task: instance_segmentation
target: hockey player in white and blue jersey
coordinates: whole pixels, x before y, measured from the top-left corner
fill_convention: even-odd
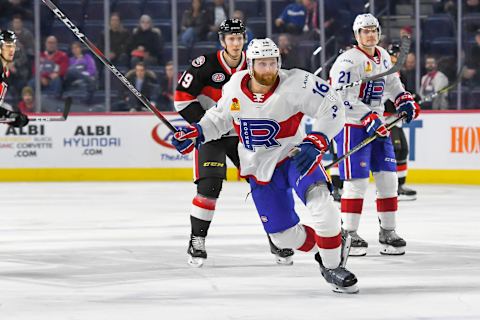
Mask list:
[[[349,255],[365,255],[369,244],[357,234],[370,171],[373,173],[377,190],[377,210],[380,223],[379,240],[382,254],[393,255],[405,254],[406,241],[396,234],[397,188],[396,160],[392,143],[388,137],[389,133],[384,123],[384,100],[391,99],[394,103],[400,116],[406,114],[406,123],[418,116],[420,109],[409,92],[405,91],[398,74],[394,73],[376,80],[364,83],[360,86],[349,88],[341,91],[346,113],[346,126],[335,139],[338,145],[338,156],[340,157],[370,135],[377,134],[381,136],[359,151],[353,154],[340,164],[340,175],[344,183],[344,190],[341,201],[343,228],[352,236],[352,247]],[[387,51],[377,45],[382,31],[378,21],[372,14],[361,14],[356,17],[353,27],[357,45],[339,56],[330,71],[330,81],[333,88],[387,71],[392,67],[391,58]]]
[[[344,127],[345,115],[342,99],[325,81],[308,72],[299,69],[281,70],[281,60],[279,50],[273,41],[268,39],[253,39],[247,50],[247,70],[235,73],[223,88],[222,96],[215,107],[208,110],[200,121],[176,133],[172,142],[181,153],[191,152],[195,145],[201,148],[201,144],[218,138],[233,128],[237,131],[240,141],[238,147],[241,176],[248,178],[254,202],[265,230],[278,248],[292,248],[306,252],[315,252],[315,258],[325,279],[338,292],[357,293],[356,276],[346,269],[342,255],[342,241],[339,210],[334,204],[330,192],[330,181],[321,163],[322,155],[328,148],[328,142]],[[308,208],[312,216],[313,228],[302,224],[294,208],[293,190]],[[313,133],[306,135],[300,121],[306,115],[316,119]],[[292,156],[291,151],[297,148],[299,152]]]

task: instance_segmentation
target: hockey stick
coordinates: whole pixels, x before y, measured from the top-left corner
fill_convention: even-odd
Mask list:
[[[377,134],[375,134],[365,139],[358,144],[342,156],[338,158],[324,168],[327,170],[334,166],[345,159],[361,149],[379,137],[381,137]],[[390,130],[399,122],[406,118],[406,115],[402,115],[402,116],[387,124],[386,127],[389,131]]]
[[[370,136],[362,141],[344,155],[338,158],[334,161],[328,165],[324,167],[326,171],[327,170],[345,159],[354,153],[358,151],[373,141],[377,138],[380,137],[376,132],[374,135]],[[389,130],[394,127],[397,123],[406,118],[406,115],[402,115],[402,116],[387,124],[386,127]],[[288,153],[288,157],[292,157],[299,153],[300,152],[300,148],[299,147],[295,147]]]
[[[38,116],[28,117],[28,120],[31,121],[50,122],[51,121],[66,121],[70,111],[72,102],[72,98],[71,97],[67,97],[64,104],[64,108],[63,112],[61,116]],[[0,118],[0,123],[5,123],[7,124],[15,121],[15,119],[11,118]]]
[[[396,62],[391,68],[384,72],[368,77],[358,80],[336,88],[336,91],[339,91],[360,85],[363,83],[378,79],[391,74],[398,72],[403,66],[405,62],[410,49],[411,39],[404,35],[401,39],[401,43],[400,52]]]
[[[145,107],[152,111],[173,133],[177,132],[177,130],[161,113],[147,98],[132,85],[129,81],[103,54],[73,23],[51,0],[42,0],[49,8],[76,36],[91,52],[95,54],[102,63],[129,89]]]

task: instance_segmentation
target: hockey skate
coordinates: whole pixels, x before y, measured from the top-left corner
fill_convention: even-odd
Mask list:
[[[414,190],[404,187],[404,185],[403,184],[398,186],[398,192],[397,190],[398,196],[398,201],[412,201],[416,200],[417,194],[418,193]]]
[[[191,238],[189,242],[189,246],[187,251],[188,255],[188,264],[193,267],[202,267],[204,263],[207,258],[207,253],[205,247],[205,237],[203,237],[191,235]]]
[[[315,253],[315,260],[319,263],[321,272],[322,275],[325,279],[332,287],[334,292],[343,293],[357,293],[359,290],[356,284],[358,280],[354,274],[349,271],[343,266],[341,265],[334,269],[330,269],[326,268],[323,264],[319,253]]]
[[[287,248],[281,249],[274,245],[269,235],[268,238],[270,246],[271,253],[275,256],[275,260],[277,264],[282,265],[292,265],[293,263],[293,259],[294,251],[291,249]]]
[[[358,235],[356,231],[347,231],[343,230],[342,233],[343,233],[347,232],[348,234],[351,238],[351,244],[349,252],[349,256],[365,256],[367,252],[368,244],[365,240]]]
[[[379,241],[381,245],[380,253],[384,255],[402,255],[405,253],[406,241],[396,234],[395,230],[387,230],[380,227],[379,237]]]

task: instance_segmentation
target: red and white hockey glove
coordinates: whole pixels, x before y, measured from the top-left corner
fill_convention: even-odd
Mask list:
[[[388,137],[390,133],[383,122],[379,118],[377,113],[373,112],[370,112],[360,119],[362,124],[365,128],[368,135],[371,136],[375,134],[378,134],[378,136],[383,138]]]
[[[302,142],[298,147],[301,151],[293,156],[293,160],[295,164],[297,169],[302,176],[311,172],[319,165],[324,153],[328,150],[328,139],[323,133],[319,132],[312,132],[305,137]]]
[[[193,123],[193,124],[181,129],[174,133],[172,140],[172,145],[182,154],[187,154],[191,152],[194,148],[198,148],[204,140],[203,132],[201,127],[198,123]]]
[[[399,94],[395,100],[395,105],[398,111],[399,116],[406,115],[406,124],[417,118],[420,113],[420,106],[414,99],[412,95],[408,92],[404,92]]]

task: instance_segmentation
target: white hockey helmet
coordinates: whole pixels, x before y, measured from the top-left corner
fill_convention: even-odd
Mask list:
[[[378,19],[373,16],[372,14],[368,13],[364,14],[361,14],[356,17],[353,24],[353,30],[356,36],[357,35],[358,35],[359,30],[363,28],[374,27],[376,27],[378,31],[379,36],[379,40],[381,36],[381,28]]]
[[[282,68],[281,67],[281,59],[280,52],[276,44],[269,38],[263,39],[253,39],[249,44],[246,53],[248,71],[251,77],[253,77],[253,60],[261,58],[277,58],[278,65],[278,69]]]

